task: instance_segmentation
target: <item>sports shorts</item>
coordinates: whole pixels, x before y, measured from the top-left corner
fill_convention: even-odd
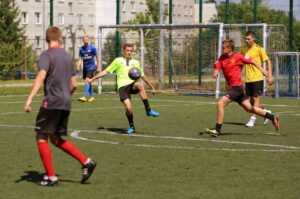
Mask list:
[[[227,97],[233,101],[237,102],[237,103],[241,104],[243,101],[248,99],[248,96],[245,95],[244,88],[243,86],[234,86],[230,88],[225,95]]]
[[[133,87],[135,83],[134,81],[132,84],[127,85],[120,88],[119,89],[119,93],[120,99],[122,102],[126,99],[131,99],[131,94],[135,94],[139,93],[139,90],[134,90]]]
[[[61,135],[67,136],[67,127],[70,111],[64,110],[46,109],[42,107],[41,107],[37,116],[36,121],[35,132],[40,133]]]
[[[90,78],[91,79],[94,75],[94,71],[96,70],[89,70],[85,71],[84,69],[83,74],[83,79]]]
[[[263,80],[259,81],[253,82],[250,82],[245,84],[246,95],[248,96],[252,96],[256,97],[262,95],[263,91]]]

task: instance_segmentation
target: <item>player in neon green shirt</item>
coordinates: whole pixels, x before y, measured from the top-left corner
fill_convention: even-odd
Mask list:
[[[143,85],[138,81],[132,80],[128,75],[129,70],[134,67],[137,67],[141,72],[141,77],[151,88],[153,94],[156,94],[156,90],[141,69],[139,61],[132,59],[133,45],[129,44],[125,44],[123,48],[123,57],[119,57],[114,60],[107,68],[91,79],[87,79],[88,83],[91,83],[94,79],[100,78],[104,76],[108,73],[116,72],[117,78],[117,84],[119,92],[120,99],[124,105],[126,110],[126,114],[130,127],[126,132],[128,134],[132,133],[136,130],[133,124],[133,117],[131,105],[131,94],[135,94],[139,93],[140,96],[144,104],[147,116],[159,117],[157,116],[161,115],[150,108],[146,92]]]

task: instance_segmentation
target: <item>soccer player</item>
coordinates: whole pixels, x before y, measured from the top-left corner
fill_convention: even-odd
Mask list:
[[[246,84],[245,85],[246,95],[250,97],[250,101],[253,106],[263,108],[260,104],[260,100],[259,96],[263,93],[264,79],[262,72],[258,68],[252,64],[245,64],[245,80]],[[261,66],[263,62],[267,62],[267,66],[268,72],[267,80],[269,85],[272,85],[272,66],[271,62],[264,49],[255,43],[255,33],[252,31],[248,31],[245,35],[245,41],[247,45],[240,50],[240,54],[246,55],[250,57]],[[248,127],[254,127],[256,119],[256,115],[257,114],[253,113],[249,121],[246,125]],[[264,117],[264,125],[266,125],[269,120]],[[271,111],[264,109],[267,112],[271,113]]]
[[[140,69],[142,78],[151,88],[153,94],[156,94],[156,90],[141,69],[139,61],[132,58],[133,46],[132,44],[125,44],[123,48],[123,57],[116,58],[107,68],[91,79],[88,80],[89,83],[96,79],[105,76],[108,72],[111,73],[116,72],[117,78],[117,84],[119,92],[120,99],[123,103],[125,107],[126,111],[126,115],[129,123],[130,128],[125,132],[128,134],[133,133],[135,130],[131,105],[131,94],[135,94],[139,93],[140,97],[144,104],[147,116],[159,117],[157,116],[161,115],[150,108],[147,96],[144,87],[141,82],[135,81],[129,78],[128,72],[132,67],[136,67]]]
[[[58,186],[58,180],[56,175],[55,175],[52,163],[51,152],[48,143],[48,137],[53,144],[78,160],[82,166],[83,175],[81,182],[83,183],[90,177],[96,166],[96,162],[82,154],[72,143],[60,137],[67,135],[67,127],[71,106],[71,95],[77,86],[73,60],[68,55],[60,46],[62,35],[61,30],[57,27],[53,26],[46,29],[46,38],[49,48],[47,51],[42,52],[38,63],[39,71],[34,83],[31,91],[24,106],[26,113],[31,111],[32,100],[42,85],[44,84],[44,97],[38,114],[36,120],[36,125],[35,129],[36,133],[36,138],[40,155],[47,174],[38,184],[42,186]]]
[[[77,71],[80,71],[80,67],[82,60],[83,62],[83,79],[85,79],[85,89],[84,96],[78,99],[78,100],[83,102],[87,102],[87,96],[89,92],[91,97],[88,101],[91,102],[95,100],[95,97],[94,97],[92,85],[86,82],[87,78],[91,78],[95,75],[94,74],[96,68],[97,73],[100,72],[99,63],[99,57],[96,49],[93,45],[89,44],[89,39],[88,35],[84,35],[82,38],[84,45],[80,48],[79,53],[79,57],[77,65]],[[95,64],[95,56],[97,61],[97,67]]]
[[[266,76],[268,76],[268,72],[263,69],[259,64],[252,60],[249,56],[245,56],[238,53],[233,53],[234,47],[234,42],[231,40],[223,40],[222,45],[223,53],[217,61],[214,66],[215,70],[212,76],[217,77],[221,69],[222,69],[224,75],[228,86],[228,90],[226,94],[218,101],[217,106],[218,110],[217,117],[217,122],[214,129],[210,129],[206,128],[205,130],[213,136],[216,137],[220,135],[222,125],[224,117],[224,107],[233,101],[237,102],[240,105],[248,112],[255,113],[272,121],[276,128],[276,130],[279,130],[279,117],[271,114],[258,107],[253,106],[250,102],[248,97],[245,94],[243,84],[241,77],[242,68],[244,64],[252,64],[256,67]]]

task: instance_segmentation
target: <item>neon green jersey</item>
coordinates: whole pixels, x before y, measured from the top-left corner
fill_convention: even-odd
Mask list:
[[[141,72],[141,77],[145,76],[141,68],[139,61],[138,61],[134,59],[126,60],[126,59],[122,57],[119,57],[115,59],[105,70],[111,73],[116,72],[117,78],[117,83],[118,89],[121,87],[128,85],[134,82],[134,80],[130,79],[130,77],[128,75],[129,70],[134,67],[137,67]]]

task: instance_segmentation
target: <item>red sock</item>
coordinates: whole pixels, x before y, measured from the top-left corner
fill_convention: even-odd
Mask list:
[[[52,163],[51,156],[51,152],[49,147],[48,142],[38,142],[38,146],[40,154],[40,156],[42,160],[44,166],[48,176],[49,177],[55,176],[55,175]]]
[[[69,154],[78,160],[82,165],[87,161],[87,157],[82,154],[72,143],[66,140],[60,139],[57,145],[57,147],[58,147],[65,151],[65,152]]]

